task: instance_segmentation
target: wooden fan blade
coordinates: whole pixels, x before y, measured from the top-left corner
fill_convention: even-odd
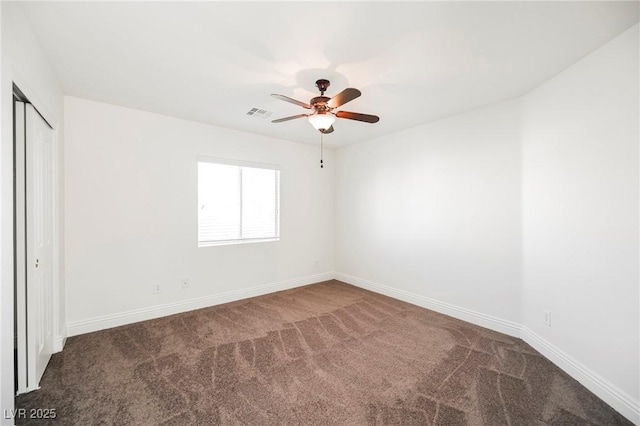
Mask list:
[[[327,129],[323,131],[321,129],[320,131],[321,133],[328,134],[333,132],[334,130],[333,126],[331,126]]]
[[[329,100],[328,106],[332,108],[336,108],[347,103],[348,102],[360,96],[361,96],[361,92],[357,89],[351,88],[347,88]]]
[[[379,121],[379,116],[364,114],[345,111],[339,111],[335,113],[336,117],[343,118],[360,121],[370,123],[375,123]]]
[[[311,109],[311,106],[308,104],[280,94],[271,94],[271,96],[277,99],[279,99],[283,101],[295,104],[307,109]]]
[[[278,123],[291,120],[300,118],[304,117],[308,117],[308,114],[298,114],[298,115],[286,117],[274,120],[272,120],[272,123]]]

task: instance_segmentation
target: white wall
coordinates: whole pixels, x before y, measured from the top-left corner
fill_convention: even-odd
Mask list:
[[[558,348],[612,385],[637,403],[640,399],[639,344],[639,177],[638,123],[639,109],[638,25],[625,33],[526,96],[523,105],[523,211],[524,277],[523,300],[524,323],[531,331]],[[552,327],[545,327],[543,312],[551,309]]]
[[[324,273],[333,271],[333,152],[325,151],[325,169],[319,169],[319,147],[284,141],[248,133],[240,132],[101,103],[65,97],[65,118],[67,294],[67,317],[70,335],[269,291],[317,281],[332,275]],[[274,164],[281,166],[281,241],[197,248],[197,155]],[[186,291],[179,288],[180,278],[190,279],[190,288]],[[153,284],[162,284],[162,294],[152,294]]]
[[[0,140],[0,185],[1,189],[0,210],[0,250],[1,254],[0,273],[1,280],[0,294],[0,409],[2,413],[1,424],[13,424],[12,419],[4,419],[5,410],[14,408],[13,331],[13,169],[12,83],[16,83],[36,107],[55,128],[57,149],[62,153],[61,147],[63,140],[63,96],[54,73],[22,13],[20,4],[12,2],[0,2],[1,16],[1,67],[0,90],[1,127]],[[61,157],[56,159],[55,169],[56,179],[57,224],[60,230],[63,218],[62,199],[64,195],[62,191],[62,167]],[[64,306],[60,306],[56,320],[56,341],[59,346],[64,336]],[[56,268],[60,295],[64,296],[64,271],[61,266],[65,258],[60,248]]]
[[[525,339],[628,418],[640,423],[639,282],[639,103],[638,30],[637,25],[521,99],[488,107],[342,149],[336,152],[336,269],[341,279]],[[551,310],[551,328],[544,324],[544,310]]]
[[[430,308],[430,299],[465,309],[467,314],[475,312],[510,322],[520,322],[521,242],[521,206],[519,101],[509,101],[341,149],[337,153],[336,188],[336,267],[346,280],[361,279],[380,285],[392,287],[395,293],[408,291],[416,304],[416,295]]]

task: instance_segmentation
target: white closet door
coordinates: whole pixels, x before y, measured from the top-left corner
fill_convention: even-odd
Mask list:
[[[53,131],[31,104],[25,104],[24,142],[25,174],[25,207],[26,275],[26,352],[27,380],[25,392],[37,389],[41,378],[53,352],[53,203]],[[16,141],[16,152],[20,142]],[[22,375],[19,368],[18,379]],[[19,290],[17,302],[20,302]]]

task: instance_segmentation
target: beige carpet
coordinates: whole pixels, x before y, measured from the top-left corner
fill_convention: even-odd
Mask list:
[[[52,424],[65,425],[187,425],[229,424],[272,425],[431,425],[628,425],[632,424],[552,364],[523,341],[336,281],[330,281],[205,309],[70,338],[63,352],[53,356],[42,381],[42,389],[17,398],[18,408],[56,408],[58,417]],[[19,424],[42,424],[47,422],[23,421]]]

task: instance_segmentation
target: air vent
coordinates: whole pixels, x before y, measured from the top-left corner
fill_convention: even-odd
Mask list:
[[[270,112],[262,109],[256,108],[252,108],[251,110],[246,113],[246,115],[253,116],[253,117],[265,119],[271,116],[273,114]]]

